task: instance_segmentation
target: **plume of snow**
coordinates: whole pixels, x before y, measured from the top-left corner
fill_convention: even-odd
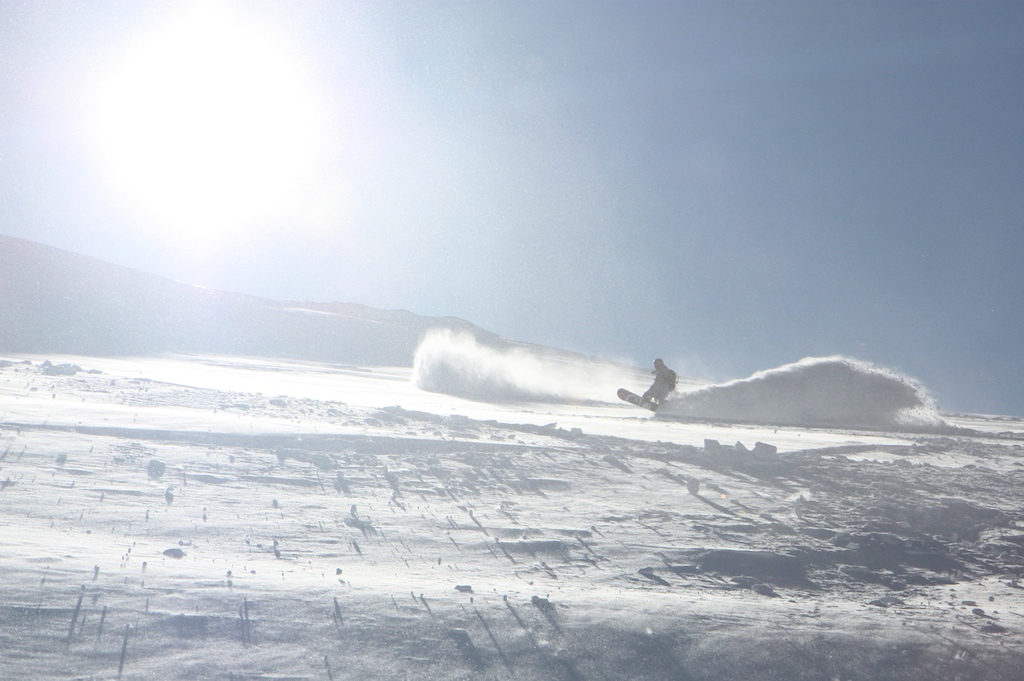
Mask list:
[[[897,372],[847,357],[834,356],[822,358],[807,358],[795,363],[757,373],[747,378],[674,395],[657,410],[660,417],[803,426],[861,427],[874,429],[943,426],[933,400],[918,382]]]
[[[471,334],[443,329],[433,329],[428,332],[418,347],[414,358],[413,383],[421,389],[475,400],[496,402],[529,401],[539,402],[605,400],[615,395],[616,388],[636,379],[636,372],[629,368],[597,361],[590,362],[574,357],[546,354],[523,347],[496,348],[482,344]]]

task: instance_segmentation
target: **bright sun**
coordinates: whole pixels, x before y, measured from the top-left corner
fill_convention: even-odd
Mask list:
[[[159,227],[169,239],[192,247],[228,240],[274,221],[283,221],[302,199],[304,189],[313,179],[325,141],[324,109],[308,71],[270,31],[245,22],[243,18],[206,4],[194,6],[187,14],[132,43],[93,88],[89,125],[91,143],[105,181],[135,211],[137,218]]]

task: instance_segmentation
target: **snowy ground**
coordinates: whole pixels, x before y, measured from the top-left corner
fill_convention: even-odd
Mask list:
[[[953,428],[929,434],[670,421],[618,402],[484,403],[418,390],[409,370],[217,357],[143,359],[18,356],[0,374],[0,679],[873,679],[1024,679],[1024,450],[1024,421],[1016,418],[942,415]],[[82,370],[60,376],[63,363]]]

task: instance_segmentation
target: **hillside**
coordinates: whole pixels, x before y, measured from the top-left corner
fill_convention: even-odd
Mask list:
[[[454,317],[429,317],[402,310],[383,310],[350,303],[283,302],[194,286],[26,240],[0,234],[0,351],[15,353],[59,353],[110,356],[148,355],[171,352],[246,355],[374,365],[411,366],[415,350],[428,328],[443,328],[471,333],[479,341],[501,347],[508,344],[498,336]]]

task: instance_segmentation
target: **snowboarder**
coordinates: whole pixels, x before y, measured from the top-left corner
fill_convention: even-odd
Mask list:
[[[677,377],[676,373],[665,365],[662,359],[659,358],[654,360],[654,368],[655,380],[652,386],[643,394],[641,407],[651,404],[658,405],[676,388]]]

